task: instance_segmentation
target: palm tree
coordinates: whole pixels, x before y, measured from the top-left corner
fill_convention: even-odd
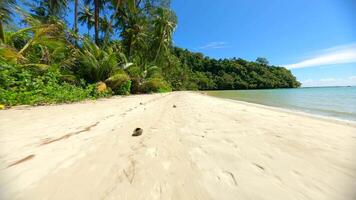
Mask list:
[[[166,50],[168,50],[169,46],[171,45],[172,37],[175,28],[177,23],[177,19],[175,14],[170,10],[166,8],[158,8],[156,11],[156,18],[153,23],[155,27],[157,36],[158,43],[158,47],[156,53],[156,55],[154,60],[155,64],[157,60],[162,48]]]
[[[79,56],[78,60],[80,64],[77,72],[91,82],[98,82],[100,81],[105,82],[109,82],[114,83],[116,78],[115,75],[122,74],[124,69],[130,66],[131,64],[127,62],[125,55],[115,50],[110,46],[106,48],[100,48],[94,43],[87,39],[83,43],[83,48]]]
[[[108,32],[111,33],[112,31],[112,27],[110,27],[109,23],[110,23],[106,16],[105,16],[99,19],[100,24],[99,22],[99,24],[101,32],[104,33]]]
[[[95,38],[95,43],[98,44],[99,42],[99,20],[100,10],[99,6],[100,8],[100,2],[102,1],[98,0],[94,0],[94,22]]]
[[[141,1],[130,0],[122,0],[124,4],[119,8],[117,15],[117,19],[116,26],[120,26],[121,30],[120,36],[122,37],[122,43],[125,48],[127,57],[130,59],[132,55],[136,54],[135,50],[139,50],[143,57],[147,57],[147,55],[142,55],[147,53],[147,45],[149,41],[147,31],[148,33],[149,26],[147,18],[149,4],[148,6],[147,0],[142,6]],[[146,8],[146,12],[144,11]]]
[[[100,8],[101,10],[106,2],[106,0],[85,0],[86,5],[87,4],[91,4],[90,3],[94,2],[94,22],[95,38],[95,43],[98,44],[99,42],[99,29],[100,13]]]
[[[88,6],[84,6],[84,7],[78,14],[78,19],[79,21],[82,25],[86,23],[87,24],[88,32],[88,36],[91,28],[92,28],[93,24],[93,14],[92,9]]]
[[[112,29],[113,22],[116,17],[118,14],[119,9],[122,5],[123,1],[126,1],[124,0],[112,0],[111,3],[114,8],[115,6],[115,9],[113,15],[111,17],[109,23],[108,21],[108,26],[106,30],[105,28],[104,41],[104,45],[106,45],[108,40],[109,40],[109,35],[111,31],[110,29]]]
[[[24,19],[30,26],[7,34],[6,43],[1,44],[0,53],[0,57],[7,61],[19,64],[20,62],[24,66],[28,66],[49,67],[41,63],[28,63],[29,59],[26,55],[26,52],[30,51],[34,47],[39,47],[41,50],[56,49],[57,54],[60,48],[63,52],[66,46],[67,46],[64,41],[64,36],[62,31],[64,26],[59,20],[55,23],[49,24],[43,24],[41,21],[30,16]],[[29,36],[25,43],[17,48],[13,48],[14,41],[17,37],[22,35],[26,35]],[[53,50],[51,57],[52,56],[56,56]],[[45,54],[47,52],[40,52]]]
[[[34,0],[27,3],[26,4],[31,8],[29,9],[33,12],[32,16],[39,20],[43,23],[49,23],[52,19],[57,18],[62,18],[64,15],[64,11],[65,13],[68,4],[68,0]]]
[[[74,0],[74,28],[73,28],[75,33],[79,32],[78,31],[78,26],[77,28],[78,24],[78,0]]]
[[[10,15],[12,14],[11,9],[11,7],[15,5],[15,0],[0,0],[0,40],[1,42],[5,42],[5,38],[4,34],[3,23],[7,23],[11,20]]]
[[[52,15],[58,17],[64,12],[67,7],[67,0],[44,0],[45,3],[47,3],[48,10],[48,14],[51,16]]]
[[[130,11],[132,13],[136,11],[136,6],[139,6],[141,2],[142,1],[138,1],[137,3],[137,5],[135,0],[111,0],[111,4],[114,9],[115,7],[115,9],[108,23],[107,29],[105,30],[104,41],[104,46],[105,44],[109,40],[109,36],[112,31],[112,29],[113,23],[116,18],[120,16],[120,12],[118,11],[121,11],[121,15],[124,11],[123,10],[119,10],[125,6],[126,4],[129,9],[129,13]]]
[[[131,58],[135,49],[140,49],[142,53],[144,48],[145,50],[144,45],[148,42],[147,39],[147,35],[145,32],[146,27],[146,23],[145,19],[141,18],[140,17],[135,15],[130,15],[132,16],[128,17],[127,21],[122,24],[122,30],[120,35],[122,38],[122,42],[125,47],[126,51],[127,58]]]

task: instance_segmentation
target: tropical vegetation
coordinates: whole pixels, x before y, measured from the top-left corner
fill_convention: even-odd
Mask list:
[[[170,8],[170,0],[31,0],[0,0],[0,103],[9,106],[23,104],[37,105],[53,103],[63,103],[109,96],[141,93],[164,92],[175,90],[253,89],[292,87],[299,87],[299,83],[288,69],[281,67],[269,65],[266,58],[257,58],[256,62],[251,62],[241,59],[214,59],[174,46],[172,42],[173,34],[178,22],[176,15]],[[72,14],[74,19],[68,19]]]

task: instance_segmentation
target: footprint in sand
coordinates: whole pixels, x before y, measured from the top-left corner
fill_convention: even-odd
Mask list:
[[[158,152],[157,148],[150,148],[146,150],[146,155],[153,157],[157,157],[158,156]]]
[[[237,145],[233,140],[225,138],[224,141],[234,148],[236,149],[239,147]]]
[[[229,171],[223,170],[225,171],[219,171],[221,172],[217,175],[217,179],[220,181],[222,181],[229,185],[229,186],[234,187],[238,185],[237,182],[235,175],[233,173]]]
[[[196,153],[201,155],[206,154],[208,153],[200,146],[195,148],[193,153]]]
[[[162,196],[163,191],[162,187],[160,183],[156,183],[155,185],[154,183],[153,189],[152,187],[150,199],[154,199],[153,200],[157,199],[161,199],[161,194]]]
[[[123,172],[127,179],[130,183],[131,184],[132,184],[135,177],[136,171],[136,162],[132,160],[131,160],[129,165],[125,170],[124,168]]]

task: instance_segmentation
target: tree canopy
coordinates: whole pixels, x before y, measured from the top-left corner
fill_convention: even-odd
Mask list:
[[[21,104],[38,104],[50,102],[66,102],[117,94],[160,92],[177,90],[255,89],[300,87],[299,83],[289,70],[282,67],[270,65],[266,58],[257,58],[255,63],[241,59],[215,59],[174,46],[172,42],[173,35],[178,23],[177,15],[170,8],[170,0],[59,0],[38,0],[27,3],[20,4],[14,0],[2,0],[0,6],[0,104],[12,105]],[[10,16],[16,12],[21,18],[21,27],[14,27]],[[74,12],[74,26],[70,28],[65,18],[70,12]],[[78,31],[78,22],[86,26],[85,30]],[[74,3],[74,9],[67,8],[70,3]],[[94,34],[90,31],[94,27]]]
[[[262,57],[258,57],[256,60],[257,63],[267,65],[269,64],[269,62],[266,58]]]
[[[185,49],[175,47],[174,50],[175,54],[181,62],[183,66],[186,66],[197,88],[201,90],[214,90],[247,89],[257,89],[280,88],[290,88],[299,87],[300,83],[296,79],[289,70],[279,66],[268,65],[268,62],[252,62],[244,60],[240,58],[224,59],[214,59],[207,57],[200,53],[193,53]]]

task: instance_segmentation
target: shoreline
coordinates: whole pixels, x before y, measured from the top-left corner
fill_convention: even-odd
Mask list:
[[[352,200],[356,195],[356,161],[354,155],[356,148],[356,126],[281,110],[277,108],[205,95],[195,92],[172,92],[168,93],[110,98],[62,105],[30,107],[30,109],[12,109],[0,111],[0,199],[7,199],[181,199],[326,199],[339,199]],[[143,128],[143,134],[137,138],[131,136],[133,130],[138,127]]]
[[[287,112],[293,114],[319,119],[337,123],[348,125],[356,127],[356,121],[340,118],[314,113],[304,111],[296,109],[280,107],[269,105],[251,102],[222,97],[213,96],[206,93],[202,93],[201,91],[198,91],[199,94],[220,99],[223,99],[231,101],[258,107],[283,112]]]
[[[244,103],[254,106],[273,110],[282,112],[286,112],[303,116],[305,116],[325,120],[327,121],[339,123],[356,127],[356,121],[335,117],[305,111],[296,109],[275,106],[241,100],[234,99],[230,98],[214,96],[213,95],[209,95],[207,91],[174,91],[172,92],[159,93],[145,94],[138,94],[122,95],[118,95],[96,99],[92,100],[93,99],[87,99],[82,101],[63,103],[50,104],[40,105],[18,105],[7,108],[0,110],[0,111],[5,110],[15,109],[17,110],[34,108],[38,107],[53,106],[69,105],[74,104],[89,103],[93,103],[107,100],[108,99],[118,99],[132,97],[138,97],[148,95],[163,94],[181,92],[189,92],[216,98],[228,100],[233,102]],[[328,87],[346,87],[344,86],[325,86]],[[296,88],[279,88],[282,89],[298,89]],[[316,87],[309,87],[312,88],[318,88]],[[356,87],[355,85],[350,87]],[[309,88],[308,86],[303,88]],[[226,90],[220,90],[223,91],[228,91]]]

